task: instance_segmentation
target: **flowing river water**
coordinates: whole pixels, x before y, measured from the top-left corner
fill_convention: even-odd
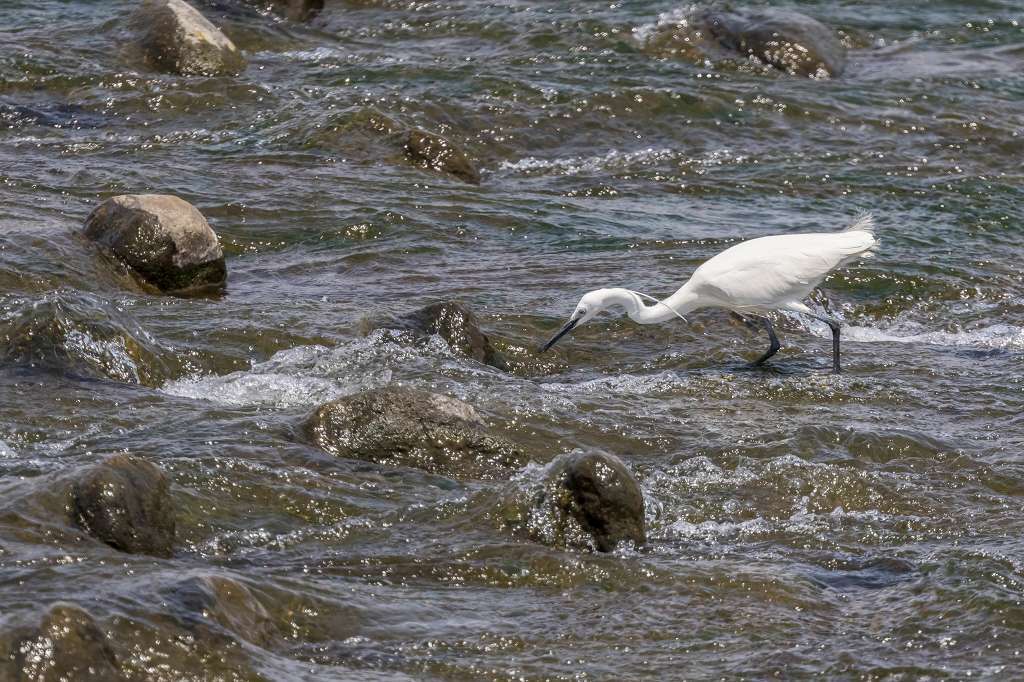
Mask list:
[[[834,79],[799,78],[748,64],[675,58],[644,49],[646,36],[687,8],[675,2],[508,2],[377,0],[331,2],[316,21],[295,24],[226,0],[196,4],[247,54],[248,66],[239,76],[191,77],[155,73],[134,57],[125,37],[130,0],[5,0],[0,14],[0,438],[0,630],[14,632],[58,602],[80,606],[97,622],[127,678],[147,680],[589,679],[1010,679],[1020,676],[1024,649],[1024,282],[1023,277],[1024,11],[1012,0],[784,2],[836,29],[850,51],[846,72]],[[877,257],[830,276],[811,305],[844,321],[844,374],[830,374],[831,340],[826,325],[791,315],[777,319],[783,350],[761,371],[745,368],[768,344],[764,334],[716,310],[650,328],[605,315],[563,340],[550,360],[512,374],[458,355],[439,338],[411,345],[366,321],[457,298],[476,312],[487,332],[529,348],[550,336],[587,289],[620,285],[662,297],[674,291],[702,261],[739,240],[775,233],[840,229],[862,211],[873,211],[882,245]],[[364,389],[398,383],[460,397],[529,453],[532,463],[501,480],[464,480],[331,456],[297,438],[296,427],[322,401]],[[112,194],[173,193],[197,205],[221,237],[230,275],[223,296],[183,298],[139,293],[124,288],[78,231],[92,208]],[[644,491],[649,543],[603,554],[521,538],[495,521],[492,501],[525,485],[557,455],[575,450],[616,454],[634,471]],[[169,473],[179,535],[171,559],[121,553],[81,533],[67,517],[66,485],[81,468],[119,451],[142,456]],[[447,135],[479,165],[480,185],[412,166],[365,121],[377,115]],[[199,628],[170,594],[189,576],[218,576],[248,587],[248,602],[224,604],[220,622]],[[18,334],[58,347],[60,362],[34,361]]]

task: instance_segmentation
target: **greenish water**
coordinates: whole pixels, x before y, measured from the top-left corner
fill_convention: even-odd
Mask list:
[[[840,30],[851,50],[845,75],[827,82],[744,66],[663,59],[642,49],[642,38],[683,6],[672,2],[334,2],[309,26],[276,21],[223,0],[199,5],[246,53],[250,65],[239,77],[189,78],[149,72],[124,45],[131,1],[6,0],[0,32],[0,322],[6,335],[27,319],[93,371],[84,376],[3,350],[0,374],[0,628],[33,621],[54,601],[72,601],[93,614],[132,679],[707,679],[711,678],[1008,679],[1019,676],[1024,645],[1024,395],[1024,281],[1021,277],[1024,120],[1024,13],[1017,2],[786,2]],[[612,284],[666,296],[702,261],[737,240],[777,233],[839,228],[865,209],[874,212],[882,245],[877,258],[831,277],[813,304],[844,320],[844,375],[831,376],[829,330],[794,316],[777,321],[784,349],[763,372],[745,369],[767,340],[715,310],[653,328],[607,317],[578,330],[546,371],[516,377],[452,354],[441,340],[411,348],[382,330],[364,337],[364,320],[455,297],[470,304],[490,332],[532,345],[556,330],[585,290]],[[473,403],[496,429],[528,448],[535,462],[511,481],[461,481],[331,457],[299,441],[294,425],[325,399],[394,381],[443,392]],[[115,193],[174,193],[199,206],[223,240],[230,282],[223,298],[176,299],[127,292],[75,233],[96,203]],[[557,454],[576,448],[616,453],[637,473],[647,500],[649,547],[603,555],[534,544],[497,526],[490,513],[493,498],[514,490]],[[178,552],[169,560],[122,554],[84,536],[68,522],[62,490],[79,466],[127,449],[169,472],[178,509]],[[269,618],[266,638],[226,629],[205,637],[176,619],[165,589],[190,575],[223,575],[249,587]],[[400,122],[442,132],[462,146],[483,171],[480,187],[414,168],[364,124],[370,107]]]

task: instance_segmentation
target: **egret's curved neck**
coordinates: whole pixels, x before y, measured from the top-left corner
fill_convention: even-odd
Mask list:
[[[630,290],[618,288],[607,290],[606,299],[608,305],[618,305],[623,307],[630,318],[634,321],[641,324],[655,324],[678,318],[699,307],[698,297],[688,290],[687,285],[683,285],[674,295],[660,301],[648,304],[636,293]]]

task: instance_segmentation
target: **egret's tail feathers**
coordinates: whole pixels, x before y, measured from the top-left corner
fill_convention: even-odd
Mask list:
[[[874,236],[875,225],[873,215],[869,212],[860,214],[855,221],[843,230],[844,232],[857,231],[864,231]]]

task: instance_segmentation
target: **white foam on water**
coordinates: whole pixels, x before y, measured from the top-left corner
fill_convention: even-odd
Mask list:
[[[8,445],[4,441],[0,441],[0,457],[16,457],[17,453]]]
[[[352,391],[348,386],[331,380],[282,374],[254,374],[239,372],[230,375],[173,381],[163,387],[164,392],[174,396],[206,400],[232,406],[269,405],[284,408],[313,404],[329,400]]]
[[[604,377],[581,382],[554,382],[541,384],[541,389],[549,392],[567,394],[598,394],[645,395],[664,391],[686,385],[688,381],[675,372],[669,371],[664,371],[653,375],[636,375],[626,374]]]
[[[842,339],[855,342],[920,344],[953,347],[969,347],[999,349],[1024,349],[1024,327],[1000,323],[968,330],[952,331],[929,329],[920,323],[908,320],[898,319],[885,328],[848,324],[841,314],[836,315],[843,324]],[[807,316],[785,312],[785,316],[797,322],[817,336],[831,339],[831,332],[825,323]],[[820,306],[812,303],[811,308],[818,314],[829,314]]]
[[[297,347],[279,351],[265,362],[254,364],[251,369],[220,376],[193,377],[169,382],[161,388],[165,393],[181,397],[206,400],[230,406],[271,406],[281,408],[316,405],[343,395],[392,383],[393,368],[407,367],[419,363],[433,363],[450,360],[452,356],[446,343],[439,337],[433,337],[425,345],[409,346],[394,342],[390,331],[379,330],[364,338],[333,348],[318,345]]]
[[[548,159],[529,157],[513,162],[505,161],[500,164],[499,169],[514,172],[525,172],[550,171],[564,175],[576,175],[582,173],[606,170],[624,169],[637,164],[643,165],[673,159],[677,154],[669,149],[648,148],[631,152],[612,150],[605,154],[586,157],[579,157]]]
[[[843,329],[844,339],[861,342],[886,342],[964,347],[978,347],[1000,349],[1024,349],[1024,329],[1012,325],[997,324],[975,330],[951,332],[945,331],[927,331],[905,334],[899,334],[876,328],[851,326]]]
[[[730,163],[745,163],[749,157],[735,154],[729,149],[714,150],[699,157],[687,157],[673,150],[665,148],[648,148],[629,152],[612,150],[604,154],[587,157],[577,157],[545,159],[530,156],[516,161],[504,161],[499,166],[499,170],[525,174],[548,172],[568,176],[589,173],[625,171],[638,166],[650,166],[665,162],[673,162],[680,165],[707,167],[720,166]]]
[[[687,5],[660,13],[655,21],[639,25],[632,30],[633,35],[639,43],[646,43],[654,33],[664,26],[684,24],[689,16],[695,11],[697,5]]]

